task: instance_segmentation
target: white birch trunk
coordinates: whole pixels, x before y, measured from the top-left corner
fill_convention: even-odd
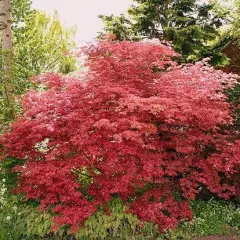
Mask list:
[[[2,75],[2,80],[4,95],[5,108],[6,112],[6,117],[12,119],[16,118],[15,117],[14,108],[14,98],[12,82],[12,78],[13,74],[12,75],[13,67],[13,48],[12,43],[11,22],[11,9],[10,0],[0,0],[0,29],[1,33],[2,53],[2,60],[3,64]]]

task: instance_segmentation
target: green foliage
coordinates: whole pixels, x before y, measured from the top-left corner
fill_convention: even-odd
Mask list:
[[[175,230],[170,231],[163,234],[159,234],[157,227],[150,223],[142,223],[134,216],[125,213],[125,208],[119,199],[115,199],[110,204],[110,215],[106,215],[102,209],[96,214],[87,220],[85,225],[76,236],[79,240],[91,239],[122,240],[143,240],[147,239],[168,240],[166,239],[175,240],[181,239],[188,240],[197,237],[218,234],[240,234],[240,207],[238,207],[231,202],[211,200],[207,202],[199,200],[192,203],[192,206],[195,216],[192,222],[184,222]],[[143,226],[142,228],[138,228],[139,224]]]
[[[5,84],[0,84],[0,123],[1,125],[3,120],[5,122],[11,119],[12,119],[15,111],[14,100],[12,96],[10,101],[6,99],[8,99],[7,95],[13,96],[14,95],[13,90],[13,79],[9,79],[7,85]],[[12,30],[16,33],[20,32],[22,27],[21,27],[24,22],[24,20],[31,12],[31,1],[29,0],[10,0],[12,16],[12,20],[11,24]],[[6,51],[2,52],[2,49],[0,45],[0,54],[2,58],[0,58],[0,68],[3,69],[2,63],[3,57],[5,54],[9,54]],[[0,71],[0,82],[4,81],[3,80],[2,77],[2,71]],[[12,69],[12,64],[10,64],[11,71]],[[1,127],[2,127],[0,124],[0,131],[2,130]]]
[[[14,31],[21,28],[22,24],[25,22],[25,18],[32,13],[31,6],[31,0],[11,0],[10,3],[11,1],[12,10],[13,26],[12,26]]]
[[[29,86],[29,82],[28,79],[32,76],[47,72],[58,72],[60,71],[67,74],[75,69],[75,59],[72,57],[67,55],[70,50],[74,48],[74,43],[72,39],[76,30],[64,28],[61,24],[57,13],[55,13],[53,17],[51,17],[40,11],[35,11],[25,19],[25,25],[21,32],[14,35],[15,39],[14,56],[15,54],[15,69],[14,73],[15,83],[15,91],[19,94],[24,93]]]
[[[137,225],[141,222],[135,216],[126,213],[126,208],[120,199],[117,198],[110,202],[108,206],[110,210],[109,215],[105,213],[103,209],[99,209],[99,211],[87,220],[84,225],[79,231],[76,235],[77,238],[85,240],[90,239],[127,239],[128,236],[134,235],[137,228]]]
[[[15,174],[12,172],[12,168],[19,164],[19,161],[17,159],[8,157],[10,158],[5,159],[7,160],[5,161],[1,161],[0,164],[0,181],[3,180],[4,180],[4,185],[6,188],[7,189],[12,189],[16,186],[17,178],[16,174]]]
[[[2,183],[0,185],[1,192],[0,211],[0,239],[2,240],[6,239],[11,240],[15,240],[19,239],[24,231],[24,220],[26,219],[22,219],[21,212],[18,212],[18,209],[16,203],[17,202],[15,197],[12,197],[8,199],[10,200],[6,202],[4,198],[4,191],[6,191],[6,189]]]
[[[207,4],[199,2],[195,0],[180,0],[176,1],[158,0],[135,0],[135,4],[128,9],[128,16],[123,15],[117,16],[100,16],[105,25],[105,32],[115,34],[119,40],[136,40],[147,37],[148,38],[158,38],[167,40],[172,42],[176,50],[183,55],[183,61],[195,61],[202,57],[205,57],[214,54],[212,51],[211,41],[215,40],[218,35],[218,29],[222,24],[225,17],[226,13],[221,12],[221,14],[215,11],[214,4]]]
[[[56,234],[51,232],[52,219],[51,215],[45,212],[39,212],[39,210],[31,204],[22,202],[22,200],[15,196],[9,194],[5,184],[1,180],[0,187],[1,192],[0,195],[0,240],[6,240],[4,239],[13,240],[27,240],[48,239],[52,239],[60,240],[63,235],[65,231],[63,229]]]
[[[115,16],[113,15],[109,16],[99,15],[99,19],[100,17],[103,21],[105,26],[105,30],[109,33],[113,33],[115,34],[117,39],[122,40],[138,40],[141,38],[137,36],[136,35],[132,29],[131,26],[132,23],[131,22],[124,14],[119,15],[121,16]],[[100,35],[101,36],[103,33],[100,34]]]
[[[31,86],[29,79],[33,76],[43,73],[50,72],[60,72],[64,74],[67,74],[75,70],[76,64],[76,59],[69,54],[75,46],[73,38],[75,34],[75,29],[71,28],[66,28],[61,25],[57,12],[52,18],[43,12],[34,10],[31,9],[31,0],[11,0],[12,8],[12,15],[13,21],[12,25],[13,35],[14,55],[13,68],[13,75],[12,84],[13,93],[16,97],[16,105],[15,107],[17,114],[20,110],[20,103],[21,99],[20,95],[26,92]],[[5,113],[9,111],[3,100],[3,87],[1,83],[0,88],[0,124],[2,124],[8,120]],[[0,66],[2,69],[2,59],[0,59]],[[2,51],[0,47],[0,53],[2,56]],[[1,78],[1,72],[0,70],[0,80]]]
[[[240,0],[233,0],[231,1],[216,1],[215,5],[214,10],[219,17],[224,17],[225,21],[224,25],[221,29],[220,33],[217,37],[212,43],[212,49],[214,58],[212,60],[213,64],[218,66],[223,67],[229,64],[232,71],[231,64],[235,70],[239,67],[238,50],[240,47],[240,30],[239,32],[240,26]],[[236,54],[232,50],[228,54],[228,49],[226,53],[229,58],[220,52],[229,44],[235,47]]]
[[[238,0],[236,0],[233,2],[234,4],[231,10],[230,17],[231,21],[230,28],[225,32],[229,35],[227,36],[231,36],[231,38],[236,40],[236,41],[240,48],[240,45],[240,12],[240,1]]]
[[[240,208],[231,203],[222,201],[217,201],[211,200],[207,202],[201,201],[197,201],[193,202],[192,206],[195,216],[192,222],[185,222],[179,226],[179,228],[168,233],[165,235],[170,239],[175,240],[180,239],[189,240],[195,237],[212,235],[217,234],[215,235],[240,234]]]
[[[44,213],[40,213],[35,209],[30,207],[26,207],[23,212],[23,216],[26,220],[25,227],[26,231],[24,235],[29,236],[35,235],[41,237],[43,237],[51,233],[51,223],[52,225],[51,219],[51,215],[47,214],[49,213],[42,212]]]

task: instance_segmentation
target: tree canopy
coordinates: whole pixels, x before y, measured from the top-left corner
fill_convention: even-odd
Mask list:
[[[228,199],[236,194],[236,187],[233,180],[238,171],[240,143],[231,127],[233,123],[234,107],[227,99],[225,92],[236,84],[236,76],[224,73],[208,65],[206,60],[195,64],[179,65],[171,59],[179,55],[170,48],[156,41],[134,42],[113,42],[105,40],[84,48],[82,53],[87,55],[86,66],[88,70],[81,80],[55,74],[48,74],[36,77],[35,81],[49,87],[46,91],[31,91],[25,96],[23,104],[24,113],[13,125],[11,131],[6,133],[1,139],[3,158],[11,156],[22,160],[13,170],[20,176],[16,192],[24,193],[27,200],[37,200],[43,209],[51,210],[57,227],[67,224],[75,230],[101,206],[106,209],[108,202],[115,198],[120,198],[125,203],[127,210],[143,221],[151,221],[158,225],[161,231],[174,227],[181,221],[192,218],[192,213],[188,201],[194,199],[202,188],[206,188],[211,192],[223,198]]]
[[[52,18],[45,13],[40,11],[33,11],[25,20],[25,24],[20,33],[15,34],[15,45],[14,49],[15,57],[15,75],[16,89],[18,93],[23,93],[28,87],[30,83],[28,79],[33,76],[43,73],[50,72],[58,72],[69,73],[75,69],[75,59],[69,55],[70,51],[75,47],[73,38],[75,31],[74,29],[68,29],[62,26],[57,13],[56,12]]]
[[[19,96],[28,90],[31,84],[29,78],[38,74],[46,72],[61,72],[66,74],[74,70],[76,61],[70,54],[75,46],[74,40],[75,28],[65,28],[61,23],[56,12],[53,17],[48,16],[46,13],[32,9],[30,0],[12,0],[12,18],[13,52],[11,88],[12,92],[15,96],[15,103],[18,103]],[[0,118],[0,123],[9,120],[5,114],[7,111],[3,101],[3,85],[0,86],[0,107],[1,111]],[[0,60],[0,65],[2,68],[2,57]],[[0,48],[0,52],[2,55],[2,48]],[[0,72],[0,75],[2,79],[2,72]]]
[[[112,16],[100,16],[104,23],[106,32],[115,34],[119,40],[137,40],[143,38],[158,38],[172,41],[175,50],[182,54],[184,59],[189,61],[212,55],[212,48],[210,44],[211,41],[216,39],[218,33],[218,29],[222,24],[224,17],[214,12],[214,4],[193,0],[179,0],[175,1],[171,0],[135,0],[133,5],[128,10],[128,15]]]

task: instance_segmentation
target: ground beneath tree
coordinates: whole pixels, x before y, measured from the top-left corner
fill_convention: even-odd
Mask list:
[[[240,238],[239,238],[235,236],[223,236],[216,235],[212,236],[203,237],[196,239],[197,240],[240,240]]]

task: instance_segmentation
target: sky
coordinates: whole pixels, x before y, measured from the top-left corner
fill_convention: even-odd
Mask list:
[[[46,12],[51,15],[57,10],[59,14],[62,25],[70,27],[75,26],[77,27],[76,40],[80,42],[90,41],[96,36],[97,32],[101,31],[103,24],[101,20],[97,16],[100,14],[108,15],[112,14],[117,15],[126,11],[131,4],[133,0],[34,0],[32,5],[34,9],[42,10]]]

